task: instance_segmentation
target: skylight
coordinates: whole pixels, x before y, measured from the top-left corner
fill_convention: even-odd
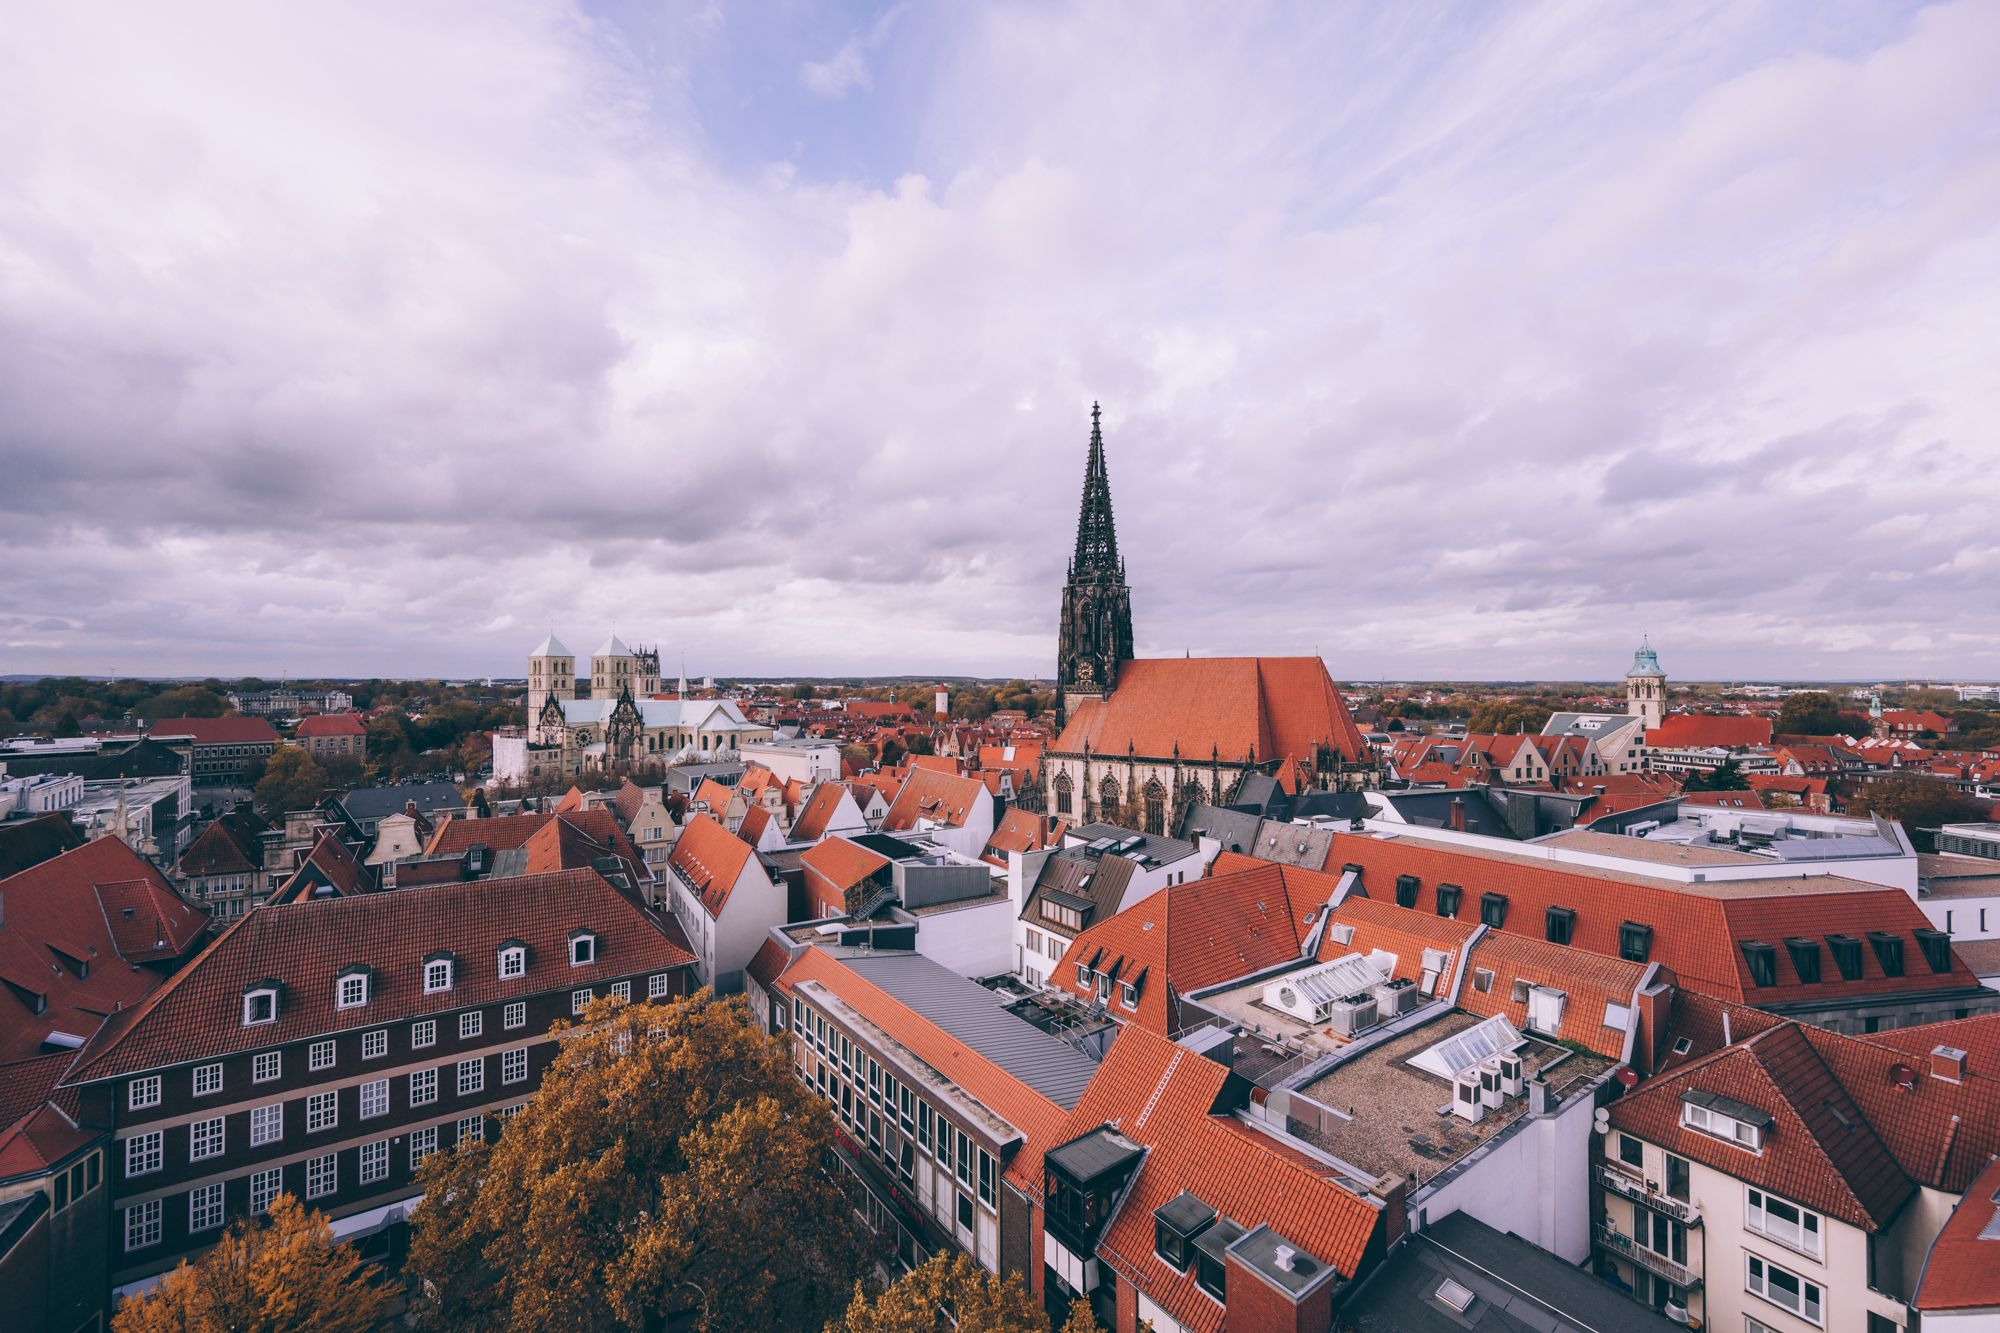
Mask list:
[[[1410,1059],[1410,1065],[1449,1081],[1454,1081],[1462,1070],[1478,1064],[1493,1055],[1516,1050],[1525,1039],[1505,1016],[1496,1015],[1438,1042]]]
[[[1435,1293],[1438,1300],[1461,1314],[1467,1310],[1475,1295],[1470,1289],[1448,1277],[1442,1280]]]

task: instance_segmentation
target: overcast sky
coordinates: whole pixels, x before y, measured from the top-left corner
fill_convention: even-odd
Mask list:
[[[512,674],[551,625],[580,654],[616,630],[696,673],[1048,673],[1093,398],[1103,400],[1112,485],[1142,654],[1323,653],[1336,677],[1614,678],[1647,632],[1676,677],[2000,677],[2000,4],[1262,4],[540,5],[176,5],[12,7],[0,74],[0,672]]]

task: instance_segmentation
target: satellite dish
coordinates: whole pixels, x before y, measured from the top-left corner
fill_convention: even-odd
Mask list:
[[[1609,1113],[1607,1107],[1598,1107],[1594,1115],[1594,1128],[1597,1133],[1606,1133],[1609,1128]]]

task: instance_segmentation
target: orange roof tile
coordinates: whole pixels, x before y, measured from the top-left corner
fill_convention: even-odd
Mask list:
[[[1659,727],[1649,729],[1646,735],[1646,745],[1656,748],[1740,748],[1768,745],[1774,731],[1768,718],[1732,715],[1673,715],[1665,718]]]
[[[683,829],[669,864],[695,892],[704,910],[712,917],[720,917],[729,897],[755,856],[751,847],[733,835],[710,814],[702,813],[691,818]]]
[[[1913,1305],[1919,1310],[1936,1311],[2000,1307],[2000,1240],[1993,1237],[2000,1232],[2000,1159],[1996,1159],[1967,1190],[1937,1237],[1924,1264]]]
[[[814,786],[795,819],[791,834],[794,842],[815,842],[825,837],[829,823],[839,807],[846,790],[842,782],[822,781]]]
[[[963,827],[980,802],[990,803],[992,798],[975,779],[917,767],[909,772],[882,823],[883,831],[912,830],[923,820],[944,827]]]
[[[1225,762],[1269,762],[1291,757],[1309,761],[1323,744],[1352,761],[1368,754],[1366,745],[1319,658],[1267,658],[1141,659],[1125,663],[1109,698],[1084,700],[1076,706],[1054,748],[1060,752],[1135,753],[1164,759],[1177,752],[1192,760],[1217,756]]]
[[[845,915],[847,891],[891,865],[890,859],[838,835],[823,840],[807,850],[800,858],[810,907],[815,917]]]
[[[1505,931],[1489,931],[1471,950],[1472,976],[1459,993],[1459,1007],[1482,1016],[1505,1015],[1518,1030],[1527,1028],[1528,1001],[1514,998],[1517,981],[1561,991],[1567,996],[1558,1037],[1580,1043],[1598,1054],[1617,1061],[1624,1058],[1628,1029],[1606,1026],[1607,1005],[1631,1010],[1640,981],[1650,969],[1648,964],[1584,952]],[[1480,970],[1490,971],[1494,978],[1486,990],[1479,990]],[[1627,1014],[1627,1027],[1637,1027],[1636,1012]]]

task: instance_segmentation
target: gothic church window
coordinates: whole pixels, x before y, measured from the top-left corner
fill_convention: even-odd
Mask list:
[[[1100,785],[1100,818],[1108,820],[1115,818],[1119,808],[1119,784],[1114,776],[1106,776]]]
[[[1165,834],[1166,808],[1166,790],[1156,778],[1148,784],[1144,792],[1144,831],[1150,834],[1161,835]]]
[[[1065,771],[1058,773],[1054,783],[1056,810],[1057,814],[1067,814],[1071,812],[1073,787],[1069,774]]]

